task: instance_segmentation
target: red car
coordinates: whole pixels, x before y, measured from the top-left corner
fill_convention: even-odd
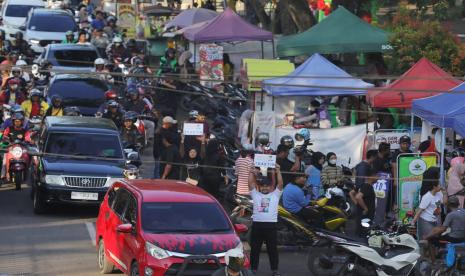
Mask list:
[[[232,225],[227,214],[215,199],[201,189],[189,184],[177,181],[163,180],[133,180],[115,182],[108,191],[101,205],[96,224],[96,241],[98,252],[98,263],[101,273],[111,273],[115,267],[129,275],[210,275],[224,263],[224,253],[230,249],[242,246],[238,234],[247,230],[246,225]]]

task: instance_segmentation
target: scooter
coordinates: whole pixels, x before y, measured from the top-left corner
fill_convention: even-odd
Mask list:
[[[318,240],[309,251],[308,256],[308,267],[311,275],[325,276],[342,275],[386,276],[389,275],[417,275],[418,271],[418,263],[421,256],[418,242],[400,225],[395,232],[390,233],[372,228],[369,232],[367,242],[353,240],[346,238],[342,238],[334,235],[317,232]],[[362,226],[370,229],[369,220],[362,220]]]
[[[24,142],[19,140],[17,140],[8,145],[7,149],[6,158],[9,158],[9,165],[8,169],[7,174],[9,174],[10,178],[15,184],[17,190],[21,190],[21,185],[26,178],[26,172],[28,171],[28,167],[30,159],[27,149],[28,145]]]

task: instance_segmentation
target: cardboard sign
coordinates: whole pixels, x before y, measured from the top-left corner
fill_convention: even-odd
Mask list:
[[[276,155],[262,154],[255,154],[254,157],[254,164],[256,167],[260,167],[275,168],[276,160]]]
[[[189,136],[200,136],[204,134],[204,125],[200,123],[184,123],[183,132],[184,135]]]

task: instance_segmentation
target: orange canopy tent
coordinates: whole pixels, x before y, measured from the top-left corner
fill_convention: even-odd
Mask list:
[[[410,108],[413,100],[429,97],[442,92],[440,91],[446,92],[460,84],[461,82],[425,58],[422,58],[398,79],[387,87],[370,89],[367,94],[368,100],[372,107],[379,108]]]

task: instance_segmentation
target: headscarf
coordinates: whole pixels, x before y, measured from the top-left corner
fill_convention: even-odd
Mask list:
[[[319,163],[319,160],[326,156],[323,153],[319,152],[314,152],[312,156],[312,165],[317,168],[317,169],[321,171],[322,169],[322,164]]]
[[[327,152],[326,159],[328,166],[334,167],[337,165],[335,164],[331,164],[329,163],[330,157],[337,155],[333,152],[329,152],[328,154]]]

